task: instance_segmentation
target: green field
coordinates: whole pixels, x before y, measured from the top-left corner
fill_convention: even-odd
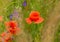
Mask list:
[[[16,21],[18,24],[18,26],[21,30],[19,34],[20,35],[14,35],[11,37],[15,38],[9,42],[60,42],[60,10],[59,6],[60,8],[59,4],[60,6],[60,1],[59,0],[0,0],[0,16],[3,16],[3,21],[0,22],[0,34],[2,34],[2,33],[7,31],[5,26],[4,23],[11,20],[10,17],[11,14],[13,14],[12,20]],[[44,20],[42,23],[38,24],[33,24],[35,23],[29,24],[27,24],[25,20],[27,18],[28,18],[31,12],[32,11],[38,11],[40,14],[42,18],[43,16]],[[14,11],[18,13],[16,14],[14,14]],[[27,4],[25,6],[23,4]],[[25,3],[23,2],[25,1]]]

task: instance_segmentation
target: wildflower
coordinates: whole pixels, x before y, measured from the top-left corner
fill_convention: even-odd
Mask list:
[[[6,28],[9,33],[14,34],[16,34],[20,31],[20,27],[19,29],[18,26],[16,22],[17,21],[8,21],[10,22],[5,22],[5,24],[7,27]]]
[[[21,30],[18,28],[8,28],[8,32],[10,32],[12,34],[16,34]]]
[[[18,14],[17,10],[14,10],[13,15],[13,17],[18,18],[19,16],[19,12]]]
[[[26,0],[25,0],[22,5],[25,6],[27,6],[27,4]]]
[[[12,35],[11,33],[3,32],[1,35],[1,36],[4,41],[5,42],[7,42],[11,39]]]
[[[8,27],[8,32],[12,33],[10,34],[15,34],[16,33],[16,29],[14,28],[15,29],[9,28]]]
[[[9,25],[11,28],[17,27],[17,25],[16,21],[11,21],[10,20]]]
[[[11,13],[10,18],[11,21],[13,17],[13,16]]]
[[[16,21],[8,21],[10,22],[5,22],[5,26],[8,27],[14,28],[18,26],[17,25]]]
[[[39,15],[41,14],[37,11],[32,11],[29,16],[29,18],[26,18],[26,22],[29,24],[31,24],[33,22],[37,24],[43,22],[45,20]]]
[[[0,18],[0,22],[3,21],[3,17],[1,15]]]

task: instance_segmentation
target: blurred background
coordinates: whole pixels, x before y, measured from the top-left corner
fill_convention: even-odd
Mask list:
[[[9,21],[13,19],[15,21],[17,21],[18,25],[21,29],[21,31],[19,35],[17,36],[16,37],[13,42],[56,42],[60,42],[60,0],[0,0],[0,16],[4,17],[3,18],[3,21],[0,21],[0,34],[5,31],[6,31],[6,29],[4,23],[5,21]],[[31,25],[28,25],[25,21],[25,17],[26,19],[29,15],[31,11],[35,11],[33,10],[38,11],[39,11],[41,16],[44,18],[44,22],[38,25],[39,31],[40,32],[35,34],[40,35],[34,39],[36,40],[34,41],[33,40],[33,39],[30,33],[29,31],[28,33],[29,29],[29,28],[34,28],[33,24],[34,25],[33,23],[31,26],[32,27],[28,27]],[[13,15],[13,16],[12,17],[12,15]],[[34,29],[32,29],[32,30],[33,30]],[[31,30],[31,32],[32,32],[32,31]],[[34,35],[33,34],[33,36],[34,36]]]

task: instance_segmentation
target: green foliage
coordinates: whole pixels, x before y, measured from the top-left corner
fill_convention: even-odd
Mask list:
[[[59,24],[58,29],[55,36],[54,41],[55,42],[60,42],[60,26]]]
[[[5,11],[4,16],[4,18],[5,16],[4,21],[9,21],[10,19],[9,18],[10,14],[12,14],[15,8],[17,8],[21,7],[22,8],[23,18],[23,22],[25,26],[24,25],[25,31],[26,32],[27,30],[28,33],[32,33],[31,34],[33,38],[33,40],[34,38],[36,42],[41,42],[37,40],[40,40],[40,34],[39,30],[44,26],[45,22],[48,18],[49,13],[51,12],[54,7],[54,6],[56,2],[56,0],[26,0],[27,2],[27,6],[26,7],[22,6],[22,2],[23,4],[24,0],[13,0],[7,5],[5,5],[6,9],[7,10],[3,10]],[[43,23],[37,25],[33,23],[31,25],[27,24],[25,20],[29,15],[31,11],[33,11],[34,10],[39,11],[41,16],[45,19]],[[4,31],[4,27],[5,28],[3,23],[0,23],[0,33]],[[2,0],[0,0],[0,1],[1,1]],[[1,5],[1,4],[0,3],[0,5]],[[59,26],[59,28],[60,28],[60,27]],[[60,30],[59,31],[60,33]],[[57,39],[58,39],[58,38],[57,37]]]

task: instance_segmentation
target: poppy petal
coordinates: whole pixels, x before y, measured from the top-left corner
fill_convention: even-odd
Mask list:
[[[8,33],[3,37],[5,41],[9,41],[11,39],[12,35],[11,33]]]
[[[16,28],[16,35],[19,35],[21,30],[19,29],[21,28]]]
[[[45,20],[41,17],[40,16],[39,20],[35,21],[36,24],[41,23]]]
[[[3,17],[1,15],[0,18],[0,22],[3,21]]]
[[[16,32],[16,30],[11,28],[9,28],[8,32],[12,33],[10,34],[15,34]]]
[[[30,16],[30,17],[33,16],[39,16],[41,14],[37,11],[31,11]]]
[[[15,28],[13,27],[17,27],[17,25],[16,21],[10,21],[9,23],[10,27]]]
[[[29,24],[33,23],[32,22],[29,18],[26,18],[26,22]]]
[[[6,29],[8,26],[9,28],[9,22],[5,22]]]
[[[4,32],[0,35],[4,38],[11,37],[13,35],[10,33]]]
[[[1,35],[3,38],[6,34],[6,32],[3,32]]]

